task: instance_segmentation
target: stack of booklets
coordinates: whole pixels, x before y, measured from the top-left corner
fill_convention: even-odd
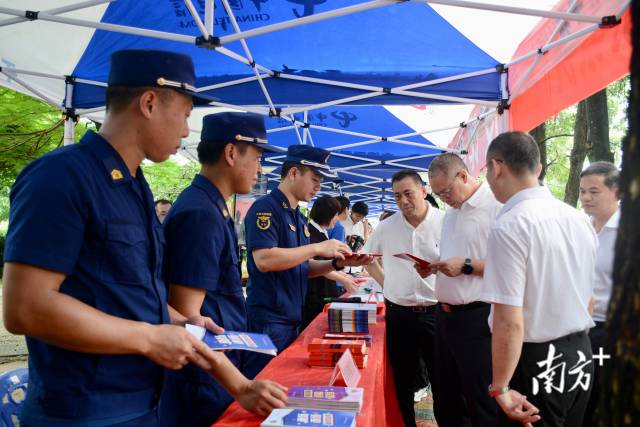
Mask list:
[[[289,388],[287,406],[293,408],[321,409],[326,410],[337,410],[355,412],[360,412],[363,402],[364,389],[357,387],[323,386],[294,386]]]
[[[376,323],[376,305],[363,303],[340,303],[334,302],[329,305],[328,312],[328,320],[330,332],[369,333],[368,323]]]
[[[270,415],[262,422],[261,427],[278,427],[295,426],[318,427],[356,427],[356,413],[352,412],[329,410],[299,409],[291,409],[285,408],[283,409],[273,409]]]
[[[361,340],[365,341],[366,345],[371,348],[372,339],[372,335],[351,334],[339,333],[325,333],[322,339],[329,340],[354,340],[356,341]]]
[[[364,340],[328,340],[315,338],[308,344],[309,358],[308,362],[309,366],[332,367],[336,364],[346,349],[349,349],[353,357],[355,363],[358,368],[362,369],[367,366],[368,354],[368,348]]]

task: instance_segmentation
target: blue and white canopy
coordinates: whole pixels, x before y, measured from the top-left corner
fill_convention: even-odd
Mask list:
[[[331,165],[339,170],[342,189],[353,198],[388,203],[383,190],[389,190],[389,176],[403,166],[425,171],[432,157],[444,149],[473,106],[482,106],[495,114],[508,98],[506,60],[540,15],[568,19],[587,19],[578,14],[549,12],[553,0],[541,0],[543,10],[516,8],[510,2],[473,2],[458,0],[214,0],[107,0],[67,1],[26,0],[19,2],[0,0],[0,84],[41,98],[60,108],[69,118],[77,115],[100,121],[104,108],[104,93],[111,52],[126,48],[152,48],[178,51],[191,55],[196,67],[198,90],[218,99],[194,116],[191,126],[194,131],[185,143],[184,153],[189,157],[198,138],[199,119],[214,108],[254,111],[269,117],[270,141],[283,147],[293,143],[313,144],[333,151]],[[415,123],[415,108],[406,105],[443,106],[445,113],[420,115],[425,122]],[[507,51],[489,54],[487,34],[494,34],[495,45],[508,45]],[[484,22],[476,29],[463,28],[470,18]],[[276,167],[279,161],[277,155],[267,160]],[[414,123],[406,125],[404,117],[414,117]],[[68,120],[67,131],[71,136],[72,121]],[[529,17],[513,18],[518,13]],[[493,13],[484,9],[511,13]]]

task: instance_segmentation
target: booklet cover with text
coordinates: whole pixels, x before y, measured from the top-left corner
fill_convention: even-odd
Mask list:
[[[230,331],[226,331],[222,334],[217,335],[199,326],[188,324],[184,326],[189,332],[204,342],[210,347],[215,350],[244,350],[257,352],[275,356],[277,353],[277,349],[271,340],[268,335],[244,332]]]

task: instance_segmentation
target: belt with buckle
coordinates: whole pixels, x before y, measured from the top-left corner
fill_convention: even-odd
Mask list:
[[[397,304],[392,302],[385,298],[385,302],[388,307],[395,309],[399,309],[407,311],[416,312],[427,312],[435,309],[435,304],[431,305],[427,305],[405,306]]]
[[[459,305],[453,305],[445,303],[439,303],[440,308],[443,312],[450,313],[464,311],[477,308],[486,307],[490,306],[490,304],[481,301],[477,301],[471,303]]]

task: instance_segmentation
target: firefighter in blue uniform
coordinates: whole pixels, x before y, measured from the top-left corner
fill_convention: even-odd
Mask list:
[[[257,181],[263,151],[281,151],[267,145],[264,117],[253,113],[226,112],[204,116],[200,142],[197,149],[201,170],[189,186],[179,196],[164,222],[167,250],[165,260],[165,282],[170,285],[169,304],[188,318],[203,314],[227,330],[247,331],[246,304],[242,289],[238,245],[233,222],[225,200],[237,193],[249,193]],[[211,426],[233,399],[220,384],[196,366],[188,366],[182,370],[168,373],[161,413],[169,426]],[[241,368],[242,351],[233,351],[225,353],[237,368]],[[255,387],[274,387],[267,382],[256,381]]]
[[[306,294],[308,278],[321,276],[335,270],[341,270],[346,265],[362,265],[372,261],[369,256],[356,256],[345,259],[345,255],[351,255],[351,250],[343,243],[333,239],[310,245],[306,219],[298,209],[298,202],[309,202],[319,190],[324,177],[335,177],[327,164],[330,153],[323,149],[305,145],[291,145],[288,150],[281,172],[281,182],[277,188],[259,199],[252,205],[245,220],[249,279],[247,287],[248,323],[250,331],[268,334],[280,352],[284,350],[297,336]],[[250,377],[254,376],[269,362],[269,356],[251,353],[246,356],[245,374]],[[313,260],[315,256],[329,259],[329,261]]]
[[[29,352],[29,388],[22,412],[22,424],[29,426],[159,426],[158,406],[165,368],[178,369],[192,362],[229,382],[237,378],[229,369],[230,363],[181,327],[187,319],[167,305],[165,285],[162,278],[163,232],[155,214],[152,194],[139,167],[144,157],[156,162],[165,160],[179,148],[181,139],[189,134],[187,120],[192,108],[195,79],[193,64],[188,56],[167,51],[125,50],[112,54],[107,91],[107,113],[100,133],[88,132],[78,144],[54,150],[28,165],[17,178],[10,195],[10,220],[4,255],[3,298],[5,326],[12,333],[26,335]],[[263,400],[245,390],[236,397],[249,400],[253,410]],[[193,321],[207,323],[199,317]]]

